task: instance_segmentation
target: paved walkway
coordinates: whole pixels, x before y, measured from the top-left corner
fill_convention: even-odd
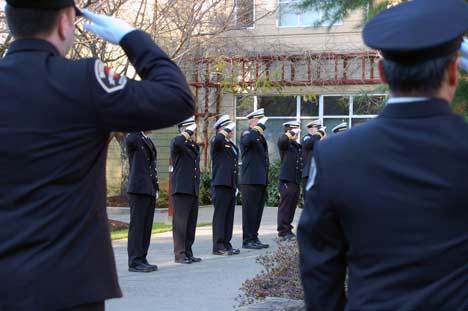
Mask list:
[[[197,229],[197,235],[194,247],[194,254],[204,259],[201,263],[188,265],[181,265],[173,263],[172,244],[172,233],[153,235],[148,258],[150,262],[159,265],[159,272],[147,274],[129,273],[127,269],[126,240],[114,241],[114,248],[118,270],[120,284],[125,298],[108,301],[106,310],[113,311],[231,311],[237,303],[235,299],[240,293],[239,288],[244,281],[260,272],[261,268],[255,261],[256,257],[268,251],[241,250],[241,254],[237,256],[225,257],[214,256],[211,254],[212,244],[211,240],[212,236],[211,227],[202,227]],[[266,208],[260,233],[262,241],[270,244],[274,247],[274,239],[276,235],[276,208]],[[241,247],[241,210],[238,206],[236,214],[233,243],[234,247]],[[207,207],[200,210],[199,222],[211,222],[213,208]],[[111,210],[109,217],[113,219],[125,220],[124,215],[114,215]],[[167,217],[164,215],[159,215],[155,217]]]

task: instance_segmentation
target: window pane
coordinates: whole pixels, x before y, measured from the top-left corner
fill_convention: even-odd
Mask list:
[[[293,3],[280,3],[279,6],[279,26],[298,26],[298,15],[295,8]]]
[[[349,113],[349,97],[331,96],[325,96],[324,99],[324,115],[348,115]]]
[[[276,116],[290,116],[294,117],[297,113],[297,103],[296,96],[263,96],[258,98],[258,109],[263,108],[265,109],[265,114],[267,117]]]
[[[386,98],[383,96],[356,96],[353,100],[353,115],[375,115],[379,114],[384,107]]]
[[[236,99],[236,113],[237,117],[244,117],[248,114],[253,111],[254,107],[254,97],[252,96],[237,96]]]
[[[238,27],[243,28],[253,27],[254,25],[254,0],[237,0],[237,23]]]
[[[301,25],[304,26],[312,26],[321,21],[321,13],[315,10],[311,9],[310,9],[301,14]]]
[[[317,96],[308,96],[306,97],[302,96],[301,99],[301,116],[318,116],[319,114],[319,95],[315,95]]]
[[[342,118],[340,119],[336,118],[333,118],[329,119],[324,119],[323,125],[327,127],[326,129],[327,135],[333,135],[332,129],[338,125],[344,122],[349,122],[349,120],[348,118],[344,119]]]

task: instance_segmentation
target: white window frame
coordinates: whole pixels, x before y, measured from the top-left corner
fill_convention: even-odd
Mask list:
[[[347,120],[348,126],[350,128],[354,127],[352,123],[353,119],[372,119],[377,117],[379,115],[354,115],[354,97],[359,97],[363,94],[349,93],[347,94],[333,94],[319,95],[319,116],[301,116],[301,109],[302,99],[303,95],[296,95],[292,94],[287,96],[296,96],[296,116],[273,116],[268,118],[273,120],[277,119],[290,120],[295,120],[299,122],[309,120],[315,120],[319,119],[323,125],[325,119],[343,119]],[[346,115],[324,115],[324,97],[349,97],[349,113]],[[237,96],[234,96],[234,101],[235,121],[247,120],[247,118],[243,116],[239,117],[237,115]],[[254,108],[253,106],[254,111],[258,109],[258,96],[253,94],[253,100]],[[372,97],[376,97],[380,96],[387,97],[388,94],[373,93],[366,96]],[[236,130],[242,130],[235,128],[235,138],[237,134]]]
[[[252,0],[253,6],[253,15],[252,26],[248,27],[239,27],[239,30],[254,30],[256,25],[256,0]],[[237,26],[239,25],[238,20],[238,0],[235,0],[235,4],[234,11],[236,27]]]
[[[302,24],[302,14],[296,14],[297,16],[297,25],[280,25],[281,15],[281,4],[288,4],[294,2],[300,3],[299,2],[301,1],[297,0],[278,0],[277,4],[278,10],[276,21],[276,24],[277,28],[281,29],[294,28],[309,28],[315,25],[306,25]],[[342,20],[336,23],[332,26],[340,26],[344,25]],[[323,23],[318,26],[319,27],[328,27],[331,25],[328,23]]]
[[[363,96],[355,93],[353,94],[333,94],[319,95],[319,116],[301,116],[301,107],[302,99],[303,95],[284,95],[287,96],[296,97],[296,116],[272,116],[268,119],[287,119],[300,121],[303,120],[310,120],[319,119],[323,122],[324,119],[348,119],[349,125],[351,126],[352,119],[371,119],[377,117],[378,115],[359,114],[355,115],[354,112],[354,97],[358,97]],[[344,115],[325,115],[324,110],[324,97],[348,97],[349,99],[348,106],[349,104],[349,110],[348,114]],[[245,120],[246,118],[241,116],[237,116],[237,98],[238,97],[234,96],[234,101],[236,117],[234,118],[237,120]],[[258,96],[253,94],[253,110],[258,110]],[[373,93],[366,96],[373,97],[387,97],[388,94]]]

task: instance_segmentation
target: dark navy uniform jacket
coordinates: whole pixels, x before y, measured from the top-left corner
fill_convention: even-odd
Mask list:
[[[264,136],[254,129],[247,129],[241,135],[241,157],[242,161],[241,170],[241,184],[260,185],[268,185],[269,156],[268,153],[268,146]]]
[[[127,193],[132,194],[148,195],[156,198],[156,194],[159,189],[157,171],[157,152],[152,140],[141,132],[135,132],[127,135],[125,140],[126,148],[130,165],[130,171],[127,190]]]
[[[311,159],[312,159],[314,147],[317,142],[321,139],[320,135],[312,135],[308,134],[303,137],[301,145],[302,145],[303,169],[302,172],[302,178],[308,178],[310,173]]]
[[[200,175],[200,148],[194,141],[188,140],[182,135],[178,135],[171,141],[171,156],[173,169],[172,186],[173,194],[187,194],[197,196],[199,195]]]
[[[388,104],[377,119],[320,142],[314,150],[317,173],[314,184],[307,194],[305,207],[299,226],[299,243],[301,254],[301,269],[308,310],[357,310],[364,311],[387,310],[423,310],[464,311],[468,308],[468,124],[459,116],[452,113],[446,101],[435,100],[398,104]],[[347,267],[349,271],[349,299],[345,297],[344,284]]]
[[[113,73],[96,59],[68,60],[60,56],[56,48],[44,40],[18,40],[12,44],[6,56],[0,61],[0,170],[2,177],[0,181],[0,281],[0,310],[30,311],[55,310],[121,296],[109,232],[106,205],[105,168],[110,131],[135,131],[162,128],[178,123],[194,113],[194,103],[190,90],[181,71],[153,42],[150,36],[140,31],[134,31],[124,37],[121,44],[143,81],[128,80]]]
[[[278,140],[278,145],[280,156],[281,162],[279,178],[280,182],[287,182],[300,184],[302,175],[302,148],[300,144],[293,140],[291,140],[283,133]]]
[[[235,188],[237,188],[238,180],[238,174],[239,170],[238,167],[239,151],[233,142],[227,139],[222,133],[218,133],[212,140],[211,145],[212,173],[212,186],[225,186]]]

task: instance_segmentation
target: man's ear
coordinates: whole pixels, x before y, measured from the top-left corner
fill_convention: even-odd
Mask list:
[[[66,15],[63,11],[60,15],[59,13],[58,22],[58,26],[57,28],[59,37],[61,41],[65,41],[66,39],[66,34],[67,24],[66,26],[67,20]]]
[[[65,41],[67,38],[68,30],[72,27],[74,27],[75,14],[75,10],[74,7],[69,7],[61,10],[61,14],[59,14],[58,21],[58,33],[60,40]]]
[[[458,73],[459,71],[458,70],[460,62],[460,57],[457,57],[456,60],[452,61],[449,65],[447,73],[448,81],[449,85],[453,87],[454,86],[456,87],[458,84],[458,80],[459,76]]]
[[[383,83],[388,84],[387,77],[386,79],[384,68],[384,64],[383,66],[384,61],[383,58],[380,58],[378,64],[378,70],[380,77],[380,78]]]

